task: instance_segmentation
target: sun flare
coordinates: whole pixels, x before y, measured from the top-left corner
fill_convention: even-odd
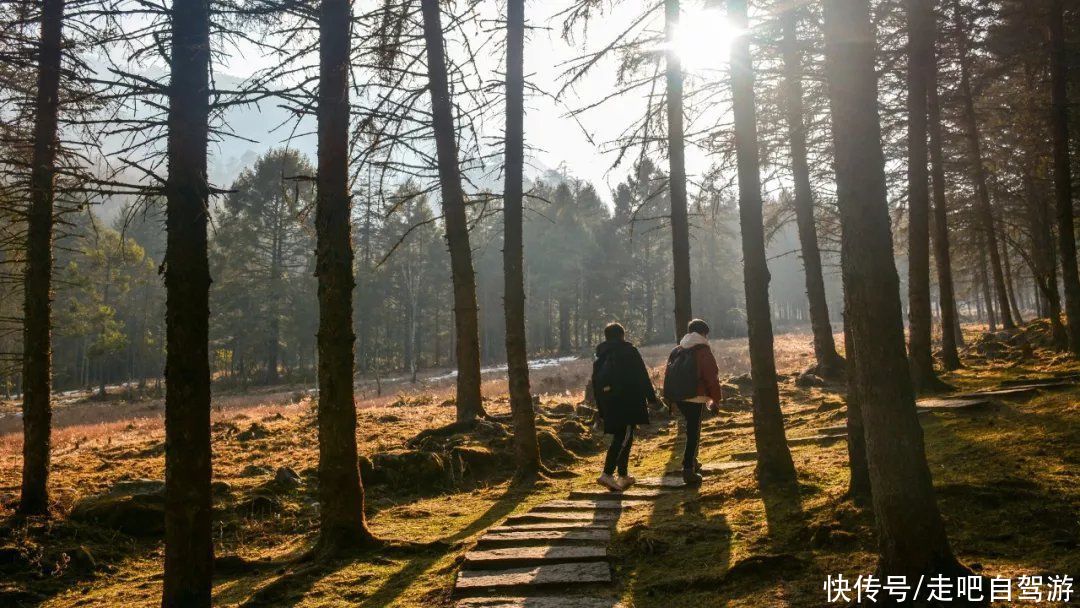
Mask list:
[[[724,12],[716,9],[689,8],[682,11],[674,36],[674,49],[682,63],[683,69],[689,72],[720,69],[727,63],[733,42],[743,33],[740,29],[731,24]]]

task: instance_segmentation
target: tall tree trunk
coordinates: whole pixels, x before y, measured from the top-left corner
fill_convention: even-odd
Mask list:
[[[41,26],[35,109],[34,142],[30,180],[31,198],[27,214],[26,266],[24,281],[23,384],[23,462],[21,491],[18,512],[27,515],[46,514],[48,509],[48,481],[50,457],[51,411],[51,292],[55,163],[59,144],[57,134],[64,0],[44,0],[41,7]]]
[[[862,412],[879,545],[879,576],[902,575],[917,581],[921,575],[942,574],[950,576],[963,570],[951,552],[936,500],[924,450],[922,430],[917,418],[914,395],[905,349],[899,281],[894,262],[877,100],[876,51],[868,0],[826,0],[824,4],[825,53],[836,159],[837,194],[845,253],[842,264],[853,351],[854,393]]]
[[[372,543],[374,539],[366,524],[364,509],[364,491],[359,469],[356,436],[357,421],[353,386],[354,364],[354,345],[352,296],[354,285],[351,228],[351,200],[348,181],[349,91],[351,4],[350,0],[322,0],[319,18],[320,75],[317,116],[318,155],[316,206],[316,269],[319,305],[318,354],[319,494],[320,506],[319,550],[329,553]]]
[[[665,0],[665,27],[668,46],[666,53],[666,104],[668,124],[669,168],[669,183],[673,263],[675,334],[676,342],[685,334],[692,315],[690,256],[690,243],[686,179],[683,104],[683,73],[679,56],[674,47],[674,41],[680,17],[680,0]]]
[[[846,363],[837,353],[828,308],[822,270],[822,265],[814,216],[814,204],[807,155],[807,136],[803,118],[804,110],[803,104],[802,71],[797,34],[797,9],[791,7],[781,15],[783,34],[784,92],[794,185],[794,203],[803,262],[815,357],[818,373],[826,377],[835,377],[843,373]]]
[[[1064,24],[1064,0],[1051,0],[1049,15],[1049,28],[1051,48],[1051,125],[1053,145],[1055,194],[1057,217],[1059,254],[1062,266],[1069,349],[1075,356],[1080,356],[1080,276],[1078,272],[1075,233],[1068,131],[1069,110],[1067,90],[1068,76]]]
[[[753,420],[758,459],[756,472],[760,484],[794,483],[796,479],[795,469],[786,440],[777,384],[769,294],[770,273],[767,264],[763,223],[753,73],[749,36],[740,36],[732,50],[730,66],[738,174],[740,223],[744,264],[744,280],[753,390]],[[743,30],[747,29],[747,0],[728,0],[729,18],[734,26]]]
[[[866,452],[866,440],[861,408],[858,399],[855,380],[856,376],[853,367],[857,360],[849,323],[845,322],[844,331],[845,353],[848,367],[847,371],[846,422],[848,438],[849,472],[849,495],[855,503],[861,506],[870,504],[872,494]],[[845,319],[849,318],[849,314],[845,309]]]
[[[933,214],[933,242],[938,282],[942,332],[942,363],[946,370],[955,370],[961,367],[958,351],[958,347],[962,337],[958,331],[959,321],[952,271],[952,260],[948,227],[948,214],[945,190],[945,180],[941,107],[938,86],[938,65],[935,48],[937,28],[934,13],[931,8],[929,30],[932,37],[929,76],[927,84],[929,133],[930,141],[930,159],[932,178]]]
[[[961,98],[961,121],[964,127],[964,136],[968,146],[969,163],[976,194],[976,208],[978,220],[984,233],[989,254],[991,275],[1003,329],[1010,330],[1016,327],[1009,311],[1009,304],[1002,263],[1000,256],[993,211],[983,159],[981,140],[974,103],[974,96],[971,84],[971,75],[970,42],[961,10],[960,4],[957,0],[954,4],[955,27],[958,34],[958,53],[961,73],[959,94]]]
[[[207,250],[207,230],[209,211],[209,187],[207,177],[207,150],[210,102],[209,67],[211,62],[209,3],[205,0],[174,0],[171,12],[171,80],[169,85],[167,202],[166,303],[166,353],[165,556],[162,604],[164,608],[210,606],[213,551],[211,531],[211,452],[210,419],[211,396],[208,341],[210,277]]]
[[[568,296],[563,296],[558,299],[559,331],[559,354],[565,354],[569,353],[571,349],[570,332],[570,302]]]
[[[1022,181],[1029,210],[1027,214],[1032,238],[1032,267],[1038,305],[1039,315],[1049,318],[1051,326],[1051,332],[1055,348],[1063,350],[1068,349],[1068,334],[1061,320],[1061,303],[1057,280],[1056,259],[1053,242],[1051,213],[1047,199],[1039,194],[1035,186],[1035,182],[1030,165],[1025,169]]]
[[[1023,320],[1017,298],[1016,291],[1016,287],[1012,271],[1011,258],[1009,254],[1009,248],[1007,239],[1002,239],[1002,255],[1009,303],[1015,323],[1022,324]]]
[[[282,268],[283,228],[280,223],[283,213],[279,207],[284,203],[277,203],[274,232],[271,248],[271,260],[268,293],[273,295],[267,303],[268,309],[268,329],[266,359],[266,366],[264,380],[266,384],[275,384],[279,378],[278,370],[280,357],[280,312],[278,306],[278,295],[282,293]]]
[[[988,328],[990,332],[996,331],[997,323],[990,282],[987,272],[988,263],[987,261],[985,237],[980,231],[977,235],[977,247],[979,251],[979,266],[977,271],[978,281],[982,288],[982,299],[985,310],[985,314],[988,324]]]
[[[932,344],[932,312],[930,292],[930,247],[929,243],[930,203],[927,136],[928,132],[928,82],[933,63],[933,10],[930,0],[907,0],[908,54],[908,196],[909,218],[908,252],[909,272],[908,288],[909,302],[909,360],[914,389],[919,393],[940,390],[942,385],[933,367]]]
[[[518,480],[528,480],[535,477],[541,466],[535,423],[535,417],[530,390],[526,339],[523,243],[524,83],[525,0],[507,0],[506,138],[505,145],[504,228],[503,263],[504,267],[504,303],[506,330],[505,337],[510,399]]]
[[[452,104],[450,98],[440,11],[438,0],[421,0],[432,111],[433,129],[436,141],[439,174],[447,242],[450,254],[455,316],[457,365],[458,369],[456,398],[457,420],[461,422],[469,421],[485,414],[481,399],[480,351],[477,298],[464,195],[462,188]]]

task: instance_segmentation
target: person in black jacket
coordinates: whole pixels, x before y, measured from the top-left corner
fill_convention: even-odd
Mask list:
[[[592,385],[605,433],[613,435],[606,457],[603,472],[596,482],[612,491],[622,491],[631,486],[636,480],[628,474],[628,462],[635,426],[649,423],[647,403],[658,404],[658,399],[641,354],[634,345],[626,341],[624,327],[617,323],[610,323],[604,328],[605,341],[596,347],[596,358],[593,365]],[[617,469],[618,478],[614,477]]]

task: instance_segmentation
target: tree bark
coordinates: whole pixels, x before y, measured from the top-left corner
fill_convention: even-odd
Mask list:
[[[1051,125],[1053,145],[1054,176],[1059,255],[1062,266],[1069,351],[1080,357],[1080,276],[1078,272],[1075,233],[1068,130],[1069,110],[1067,90],[1068,76],[1064,24],[1064,0],[1051,0],[1049,15],[1049,27],[1051,50]]]
[[[753,390],[753,420],[758,459],[756,472],[761,485],[796,482],[796,473],[786,440],[777,384],[769,296],[770,273],[767,264],[763,223],[752,60],[748,36],[740,36],[733,47],[730,64],[739,190],[739,210],[744,262],[744,280]],[[729,18],[734,26],[743,30],[747,29],[747,0],[728,0]]]
[[[908,54],[908,192],[909,224],[908,228],[909,362],[914,388],[919,393],[941,390],[942,385],[933,367],[932,344],[932,312],[930,292],[930,198],[928,164],[928,77],[933,65],[933,9],[929,0],[907,0]]]
[[[527,480],[535,477],[541,466],[529,380],[526,337],[523,245],[524,87],[525,0],[507,0],[506,140],[505,144],[504,229],[503,263],[504,267],[504,303],[506,330],[505,338],[511,411],[514,431],[514,443],[518,479]]]
[[[929,30],[932,37],[929,79],[927,84],[930,149],[930,159],[932,179],[933,213],[933,242],[938,282],[942,332],[942,362],[945,369],[952,371],[961,367],[958,351],[961,336],[958,331],[959,321],[952,270],[952,259],[948,227],[948,212],[945,191],[945,179],[943,145],[943,130],[941,118],[941,106],[938,87],[938,67],[934,42],[937,30],[934,13],[931,8]]]
[[[34,142],[30,180],[31,198],[27,213],[26,264],[24,280],[23,375],[23,462],[19,514],[42,515],[48,512],[48,480],[50,460],[51,411],[51,292],[55,164],[59,145],[57,134],[64,6],[64,0],[44,0],[41,7],[41,28],[35,106]]]
[[[849,323],[845,322],[844,328],[845,354],[848,367],[847,371],[846,422],[848,438],[849,470],[849,495],[855,503],[861,506],[870,504],[872,495],[866,452],[866,443],[862,412],[858,399],[855,381],[856,375],[853,367],[858,359],[855,351]],[[845,310],[845,321],[851,314]],[[841,255],[847,255],[846,251]]]
[[[320,526],[318,548],[324,554],[371,544],[374,539],[366,524],[364,508],[365,494],[360,474],[356,438],[357,423],[353,384],[354,371],[353,290],[355,285],[351,236],[351,199],[348,180],[349,92],[351,5],[350,0],[322,0],[319,16],[319,40],[320,74],[317,116],[318,156],[316,206],[316,273],[318,281],[319,323],[317,338],[318,355],[319,501]]]
[[[481,398],[480,350],[476,288],[466,214],[464,193],[462,189],[452,105],[450,98],[440,11],[438,0],[421,0],[421,9],[423,16],[429,86],[432,102],[432,119],[437,151],[439,176],[448,248],[450,253],[455,315],[457,370],[456,405],[458,421],[468,421],[485,414]]]
[[[669,159],[669,191],[670,195],[674,294],[675,342],[679,341],[685,333],[692,318],[690,243],[686,179],[683,104],[683,73],[680,59],[673,45],[680,17],[680,0],[665,0],[665,29],[668,46],[665,56]]]
[[[1052,231],[1052,220],[1048,202],[1036,189],[1030,165],[1025,170],[1022,179],[1026,198],[1029,209],[1028,218],[1032,239],[1033,250],[1031,257],[1039,314],[1049,319],[1051,326],[1051,332],[1055,348],[1062,350],[1068,349],[1068,334],[1061,320],[1061,303],[1057,277],[1056,260]]]
[[[990,332],[996,331],[997,321],[990,282],[987,272],[988,263],[987,260],[985,238],[980,230],[977,235],[977,246],[979,253],[979,258],[978,262],[979,266],[977,271],[978,281],[982,288],[982,299],[985,310],[985,314],[988,324],[988,328]]]
[[[211,532],[211,497],[210,376],[208,342],[210,277],[207,250],[207,230],[209,211],[209,187],[207,179],[207,150],[210,102],[209,68],[211,60],[209,26],[209,3],[205,0],[174,0],[171,11],[171,77],[169,93],[166,197],[167,201],[166,304],[166,353],[165,556],[162,604],[164,608],[210,606],[213,551]]]
[[[824,9],[826,72],[829,88],[837,178],[837,192],[844,252],[842,268],[854,357],[854,394],[862,410],[869,474],[873,491],[872,501],[878,530],[880,576],[903,575],[914,581],[924,574],[953,574],[963,570],[951,552],[936,500],[924,450],[922,429],[917,418],[914,395],[905,349],[899,281],[894,262],[877,99],[876,50],[868,0],[825,0]]]
[[[783,33],[784,95],[794,183],[794,203],[804,269],[806,289],[812,330],[814,351],[818,374],[827,377],[836,377],[844,372],[846,362],[837,354],[828,308],[822,270],[822,265],[814,216],[814,203],[807,157],[807,136],[803,118],[804,110],[803,103],[802,72],[797,35],[797,9],[790,8],[781,15]]]
[[[976,211],[989,252],[990,268],[996,302],[1003,329],[1012,330],[1016,327],[1009,311],[1009,304],[995,226],[994,217],[983,158],[981,140],[974,104],[974,97],[971,84],[970,43],[959,2],[954,3],[955,26],[958,33],[958,54],[961,71],[959,90],[961,101],[961,121],[964,126],[964,135],[968,148],[969,161],[976,194]]]

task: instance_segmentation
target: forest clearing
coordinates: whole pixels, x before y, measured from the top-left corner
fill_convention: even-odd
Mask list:
[[[543,458],[574,473],[574,478],[548,480],[528,489],[512,488],[507,395],[492,386],[486,404],[493,421],[479,431],[409,446],[418,433],[453,422],[453,408],[441,403],[445,390],[358,401],[358,441],[364,477],[373,490],[367,506],[370,525],[378,536],[401,545],[326,563],[306,564],[289,561],[307,548],[316,518],[313,402],[310,396],[255,395],[214,414],[215,550],[220,563],[214,586],[215,606],[454,606],[453,586],[463,558],[489,528],[576,489],[590,491],[602,439],[588,428],[591,412],[580,405],[582,371],[571,364],[550,370],[542,385],[565,379],[567,390],[541,396],[537,411]],[[875,568],[871,513],[848,502],[846,455],[842,436],[798,446],[793,452],[801,477],[794,497],[759,492],[749,465],[711,475],[694,491],[673,493],[619,515],[608,549],[615,583],[526,590],[538,596],[578,594],[633,606],[798,606],[823,604],[825,574],[867,574]],[[1007,577],[1077,572],[1080,496],[1076,465],[1080,458],[1080,384],[1071,384],[1000,399],[970,412],[923,415],[928,458],[957,553],[982,574]],[[154,413],[104,425],[58,425],[55,441],[56,494],[66,516],[50,524],[32,524],[6,530],[0,570],[10,583],[0,593],[11,600],[45,606],[154,605],[160,594],[161,474],[161,407]],[[1080,375],[1080,365],[1040,348],[1034,361],[982,359],[947,377],[961,393],[1016,384],[1016,380]],[[800,366],[780,367],[796,371],[781,384],[786,421],[794,442],[843,423],[843,388],[834,383],[801,389],[794,384]],[[732,457],[754,449],[748,404],[733,390],[731,402],[703,426],[702,461],[752,465]],[[630,468],[642,478],[671,471],[684,438],[679,420],[656,411],[654,424],[644,429]],[[722,373],[730,379],[747,369],[743,340],[714,345],[728,363]],[[809,334],[784,335],[777,350],[780,361],[797,363],[808,355]],[[7,432],[0,437],[0,463],[4,472],[15,470],[19,437]],[[17,480],[6,474],[0,482],[10,509]],[[392,454],[431,455],[408,462],[383,460]],[[654,347],[645,356],[656,363],[664,356]]]

